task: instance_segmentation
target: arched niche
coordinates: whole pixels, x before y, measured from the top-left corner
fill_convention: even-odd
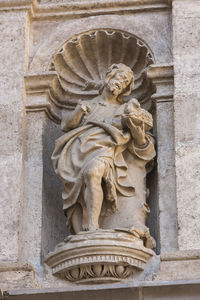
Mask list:
[[[173,72],[170,71],[170,76],[165,71],[172,60],[170,29],[171,25],[169,13],[164,14],[148,15],[146,19],[143,14],[127,15],[121,15],[119,20],[119,15],[90,17],[77,20],[64,20],[60,22],[52,24],[52,29],[50,33],[42,38],[37,44],[29,61],[28,73],[25,77],[26,93],[26,109],[29,115],[29,119],[27,122],[30,132],[35,122],[41,122],[38,125],[37,138],[30,133],[30,138],[34,147],[38,149],[39,156],[43,157],[40,164],[43,168],[43,173],[39,179],[37,171],[31,167],[28,159],[27,164],[27,169],[31,171],[31,176],[37,178],[42,187],[42,195],[41,199],[34,195],[35,190],[29,185],[28,178],[25,185],[28,189],[27,194],[32,195],[31,202],[35,201],[35,207],[38,207],[38,201],[42,201],[42,237],[40,253],[38,254],[38,261],[42,252],[42,258],[55,247],[58,242],[63,240],[67,233],[65,226],[65,218],[62,210],[61,185],[53,170],[51,163],[51,156],[56,138],[62,135],[59,124],[61,114],[63,107],[73,109],[75,103],[62,103],[62,99],[50,99],[49,95],[52,79],[56,77],[56,72],[51,64],[55,56],[67,43],[73,39],[96,30],[109,30],[117,33],[112,36],[119,36],[123,33],[141,41],[141,44],[148,48],[152,56],[155,69],[155,80],[152,81],[159,89],[158,98],[159,104],[158,115],[155,119],[155,123],[154,130],[158,126],[158,130],[153,133],[157,138],[157,146],[161,148],[158,152],[160,162],[165,155],[166,168],[170,167],[173,172],[173,164],[168,157],[173,155],[173,141],[169,142],[169,135],[167,139],[163,133],[163,120],[166,114],[170,121],[164,122],[165,126],[164,131],[171,134],[170,140],[173,140],[173,122],[171,121],[173,117],[173,105],[172,101],[173,95],[173,81],[172,83]],[[151,229],[152,235],[156,238],[159,249],[159,235],[161,231],[162,242],[161,249],[174,249],[173,243],[176,237],[174,227],[174,219],[166,224],[165,220],[162,215],[171,215],[172,208],[175,203],[173,196],[173,184],[166,186],[167,192],[163,187],[166,181],[166,177],[162,170],[163,166],[158,162],[158,166],[149,176],[147,185],[151,188],[149,202],[151,212],[148,225]],[[30,244],[24,244],[24,248],[27,252],[28,258],[34,246],[34,230],[27,233],[30,237]],[[151,90],[148,100],[142,103],[148,109],[151,104],[150,96],[154,90]],[[159,183],[161,190],[158,196],[157,187]],[[175,234],[170,240],[168,232]],[[38,148],[38,140],[42,143],[41,149]],[[172,190],[170,200],[168,196],[169,190]],[[29,216],[29,209],[23,216]],[[161,217],[159,217],[160,211],[160,207],[162,208]],[[160,231],[159,222],[163,223]],[[164,97],[169,93],[169,97]],[[167,157],[166,152],[170,154]],[[170,145],[170,149],[166,148]],[[170,81],[170,86],[167,82]]]
[[[80,100],[90,100],[97,96],[105,77],[106,72],[112,64],[124,63],[130,67],[133,71],[135,79],[135,87],[129,98],[137,98],[140,102],[142,106],[149,110],[151,109],[151,96],[154,92],[154,87],[150,79],[147,78],[147,70],[150,65],[154,63],[154,56],[149,46],[139,37],[128,32],[107,28],[100,28],[80,33],[73,36],[66,41],[58,48],[49,61],[47,70],[56,74],[49,87],[48,96],[49,103],[57,107],[60,112],[60,117],[63,109],[73,109]],[[149,197],[149,204],[152,209],[152,218],[150,214],[149,223],[155,238],[158,239],[155,227],[157,223],[155,219],[155,211],[157,208],[157,204],[155,204],[156,192],[156,171],[151,179],[150,195],[152,194],[154,198]],[[47,127],[44,136],[50,137],[50,133]],[[54,189],[51,184],[48,188]],[[56,135],[52,132],[52,137]],[[56,175],[52,173],[52,178]],[[46,191],[49,195],[51,191]]]
[[[72,35],[63,41],[63,37],[57,39],[62,41],[59,45],[52,45],[48,53],[44,53],[43,57],[39,54],[49,45],[49,41],[44,43],[39,49],[30,67],[31,72],[35,69],[42,58],[45,62],[45,66],[42,63],[43,73],[33,74],[33,81],[30,80],[30,100],[35,103],[28,110],[36,112],[43,108],[36,103],[38,98],[44,97],[46,102],[45,110],[55,123],[48,119],[44,123],[41,133],[43,141],[43,201],[43,224],[46,224],[42,228],[42,248],[43,258],[54,247],[59,240],[61,241],[66,232],[62,227],[65,221],[61,205],[61,187],[51,165],[51,154],[53,150],[55,139],[63,134],[62,133],[58,124],[63,109],[73,109],[77,102],[82,99],[91,99],[97,95],[99,87],[104,78],[105,71],[110,64],[122,62],[130,66],[134,73],[136,81],[136,85],[130,97],[134,97],[138,98],[141,104],[147,109],[151,109],[151,96],[155,91],[151,81],[145,74],[151,64],[155,63],[155,56],[153,52],[146,42],[137,35],[120,29],[106,28],[101,28],[84,31],[79,34]],[[149,179],[150,196],[148,201],[151,211],[148,224],[159,248],[159,232],[158,209],[157,186],[157,172],[155,168]],[[56,112],[57,116],[56,120],[52,117],[52,113]],[[62,228],[62,235],[55,234]],[[40,88],[39,94],[36,80]],[[52,190],[54,195],[51,200]],[[50,77],[47,73],[52,73]],[[87,52],[89,47],[89,56]],[[53,35],[55,39],[55,31]],[[74,82],[70,82],[73,78]],[[56,220],[60,220],[59,224]],[[53,223],[54,228],[51,227]]]

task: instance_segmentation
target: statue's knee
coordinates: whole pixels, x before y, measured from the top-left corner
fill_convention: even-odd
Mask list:
[[[97,180],[102,178],[104,170],[104,167],[102,163],[97,161],[96,161],[94,162],[93,162],[87,166],[83,173],[83,176],[86,183],[89,181]]]
[[[86,168],[86,169],[83,174],[84,179],[86,183],[89,181],[90,181],[97,177],[98,175],[96,171],[97,171],[96,168]]]

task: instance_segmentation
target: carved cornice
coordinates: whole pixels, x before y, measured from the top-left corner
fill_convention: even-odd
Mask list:
[[[156,91],[157,92],[153,94],[151,98],[156,102],[169,102],[173,101],[174,78],[173,64],[163,64],[161,65],[151,65],[148,70],[147,73],[147,77],[152,80],[153,85],[155,86]]]
[[[45,73],[39,74],[26,74],[24,78],[25,82],[26,90],[30,93],[34,91],[35,92],[41,92],[46,91],[49,87],[52,81],[57,75],[55,71],[50,71]]]
[[[169,5],[168,0],[126,0],[128,1],[120,0],[105,0],[101,1],[79,1],[74,3],[74,1],[70,1],[66,3],[46,4],[41,4],[37,6],[35,17],[38,18],[55,18],[66,17],[71,18],[78,17],[82,16],[83,17],[95,15],[106,14],[115,14],[123,12],[124,13],[131,13],[139,11],[150,10],[157,10],[168,9]]]
[[[36,7],[37,3],[37,0],[0,0],[0,12],[7,11],[29,11],[33,17],[34,14],[34,11]]]
[[[35,1],[31,0],[0,0],[0,7],[9,7],[11,8],[16,7],[21,7],[32,4]]]
[[[0,0],[0,11],[19,10],[28,10],[31,14],[32,18],[37,20],[44,19],[67,18],[86,17],[96,15],[107,14],[130,13],[138,12],[143,11],[147,11],[169,9],[171,5],[171,0],[125,0],[113,0],[91,1],[67,1],[67,3],[48,3],[42,4],[35,0]]]
[[[24,264],[14,263],[7,262],[5,263],[0,263],[0,272],[4,272],[21,271],[28,271],[26,272],[34,271],[34,269],[33,265],[26,263],[28,264]]]
[[[161,261],[185,261],[196,260],[200,260],[200,250],[196,249],[197,250],[181,250],[173,252],[166,253],[161,255]]]

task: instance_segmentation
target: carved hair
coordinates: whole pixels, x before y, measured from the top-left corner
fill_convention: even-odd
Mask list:
[[[127,66],[121,63],[117,64],[115,64],[111,65],[106,73],[106,79],[105,83],[108,83],[110,79],[111,79],[115,76],[117,72],[124,72],[128,74],[126,75],[130,75],[131,79],[131,80],[129,84],[122,92],[118,97],[117,99],[120,103],[124,103],[124,97],[130,95],[134,87],[134,76],[132,70]]]

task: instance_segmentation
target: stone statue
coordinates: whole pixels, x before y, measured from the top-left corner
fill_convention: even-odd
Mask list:
[[[132,70],[127,66],[121,63],[112,65],[107,72],[105,81],[100,90],[100,95],[91,100],[79,102],[73,111],[67,111],[63,112],[61,127],[66,133],[57,140],[52,157],[53,165],[56,173],[63,183],[63,208],[67,218],[67,223],[72,233],[76,234],[81,231],[94,231],[100,228],[110,229],[123,228],[127,229],[142,237],[149,231],[145,224],[148,211],[146,203],[146,188],[145,179],[147,171],[146,166],[155,157],[154,140],[149,131],[152,127],[152,115],[141,108],[139,103],[135,98],[126,102],[124,97],[130,95],[134,87],[134,78]],[[119,211],[117,220],[109,221]],[[131,210],[126,204],[127,198],[132,206]],[[117,207],[120,202],[122,207]],[[126,218],[129,223],[124,223]]]

